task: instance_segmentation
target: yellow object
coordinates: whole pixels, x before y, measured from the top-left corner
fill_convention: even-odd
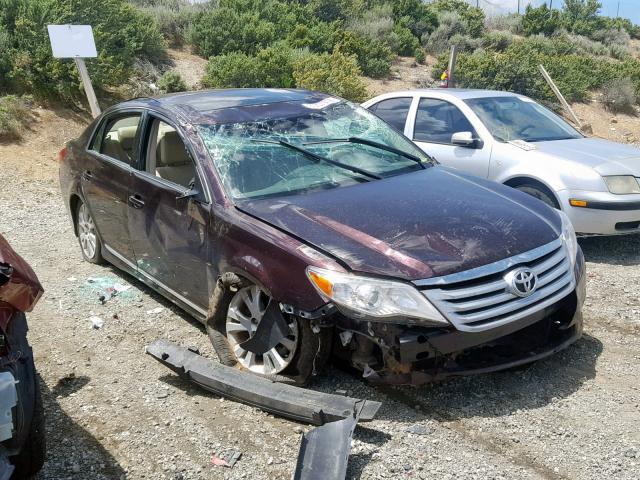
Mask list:
[[[332,282],[328,279],[321,276],[317,272],[310,271],[309,276],[316,286],[328,297],[332,297],[332,286],[333,288]]]
[[[570,199],[570,201],[569,202],[571,206],[578,207],[587,207],[587,201],[574,199]]]

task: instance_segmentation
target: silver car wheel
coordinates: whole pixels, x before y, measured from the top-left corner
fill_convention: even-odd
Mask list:
[[[85,256],[90,259],[94,258],[96,251],[97,235],[94,223],[86,205],[83,202],[78,212],[78,234],[82,250]]]
[[[247,340],[254,334],[259,323],[263,317],[271,298],[257,286],[253,285],[241,289],[235,294],[230,303],[227,314],[226,325],[226,335],[237,361],[246,369],[261,375],[273,375],[281,372],[289,366],[293,360],[298,346],[299,332],[296,320],[292,318],[288,323],[289,329],[288,335],[282,339],[276,346],[262,355],[245,350],[239,344]]]

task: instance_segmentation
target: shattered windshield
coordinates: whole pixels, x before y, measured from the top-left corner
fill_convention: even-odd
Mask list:
[[[505,96],[501,97],[475,98],[465,101],[481,120],[493,136],[499,141],[506,142],[520,140],[531,142],[560,140],[582,138],[580,134],[562,119],[541,105],[525,97]]]
[[[409,141],[367,110],[348,102],[329,98],[321,108],[311,105],[296,114],[251,122],[199,125],[198,130],[210,154],[228,193],[235,199],[251,199],[294,194],[355,184],[422,169],[433,161]]]

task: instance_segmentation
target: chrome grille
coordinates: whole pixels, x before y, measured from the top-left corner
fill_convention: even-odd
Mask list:
[[[414,283],[422,292],[458,330],[475,332],[490,329],[520,319],[553,304],[568,295],[575,287],[575,277],[563,242],[559,239],[528,252],[491,264],[474,269],[446,276],[415,281]],[[510,292],[504,277],[511,270],[524,266],[530,268],[538,276],[537,289],[527,297],[519,297]]]

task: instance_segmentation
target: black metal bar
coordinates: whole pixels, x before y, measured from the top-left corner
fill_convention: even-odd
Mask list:
[[[196,353],[165,340],[158,340],[146,348],[147,353],[180,375],[189,379],[203,388],[216,394],[288,418],[312,424],[319,425],[351,417],[358,406],[361,421],[371,421],[381,406],[380,402],[359,399],[324,393],[280,383],[209,360]]]

